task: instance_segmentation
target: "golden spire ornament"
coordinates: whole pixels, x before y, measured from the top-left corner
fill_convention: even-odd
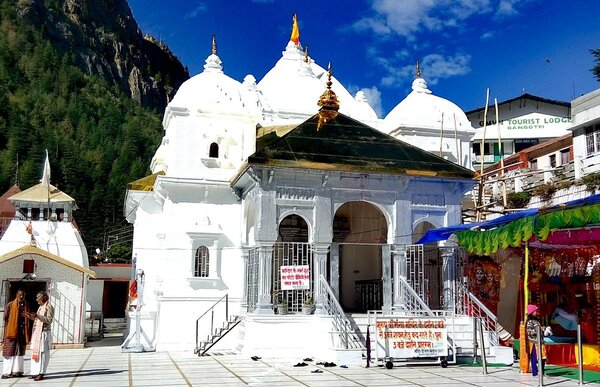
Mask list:
[[[335,93],[331,88],[332,84],[331,77],[332,79],[332,72],[331,65],[329,62],[328,69],[328,80],[326,84],[327,88],[323,93],[319,99],[317,105],[320,106],[319,113],[319,120],[317,126],[317,131],[328,121],[336,118],[338,114],[339,106],[339,102]]]
[[[309,63],[308,49],[308,45],[306,45],[304,55],[304,61],[305,63]]]
[[[416,78],[422,78],[420,66],[418,59],[416,62]]]

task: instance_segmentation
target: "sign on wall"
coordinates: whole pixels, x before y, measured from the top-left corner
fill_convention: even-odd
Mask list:
[[[295,266],[280,266],[281,288],[283,290],[302,290],[310,288],[310,269],[308,265],[299,265]]]
[[[409,358],[430,357],[447,356],[447,332],[446,323],[443,318],[422,318],[397,317],[393,318],[378,318],[376,324],[377,345],[387,349],[388,357],[399,358]]]

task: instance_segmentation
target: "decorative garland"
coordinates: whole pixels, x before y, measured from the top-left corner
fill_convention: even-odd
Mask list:
[[[528,241],[533,236],[540,241],[546,240],[551,231],[566,228],[575,228],[587,225],[600,223],[600,204],[594,204],[570,209],[558,210],[518,219],[510,223],[491,230],[481,231],[463,231],[456,234],[459,244],[465,248],[468,252],[480,255],[489,255],[495,253],[499,249],[505,249],[509,246],[516,247],[520,246],[523,241]]]

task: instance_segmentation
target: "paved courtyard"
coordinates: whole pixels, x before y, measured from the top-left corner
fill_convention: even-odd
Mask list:
[[[255,361],[244,355],[224,355],[198,358],[190,352],[122,353],[119,346],[97,346],[83,349],[62,349],[53,351],[46,380],[39,383],[25,377],[0,380],[0,386],[85,386],[89,387],[100,386],[275,386],[439,386],[447,387],[456,386],[538,386],[538,380],[529,374],[519,374],[518,369],[511,367],[489,368],[489,375],[483,375],[481,367],[468,367],[451,365],[445,369],[435,365],[414,367],[397,366],[389,370],[382,367],[365,368],[354,364],[343,369],[339,363],[334,367],[326,367],[315,363],[329,361],[325,359],[314,359],[303,367],[294,367],[301,359],[283,359],[276,356],[262,358]],[[545,377],[545,385],[558,387],[577,386],[577,381],[560,377]],[[25,370],[29,370],[29,354],[26,358]],[[323,371],[316,374],[315,370]]]

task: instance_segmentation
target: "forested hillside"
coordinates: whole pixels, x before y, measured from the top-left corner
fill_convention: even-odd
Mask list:
[[[99,76],[86,74],[74,58],[74,53],[61,53],[48,38],[45,30],[22,19],[14,0],[0,0],[0,195],[17,182],[22,190],[37,184],[41,176],[45,148],[49,151],[51,170],[51,183],[75,199],[79,207],[74,215],[89,251],[101,246],[106,232],[126,224],[123,215],[123,200],[126,184],[149,173],[148,165],[162,135],[160,112],[142,107],[117,85]]]

